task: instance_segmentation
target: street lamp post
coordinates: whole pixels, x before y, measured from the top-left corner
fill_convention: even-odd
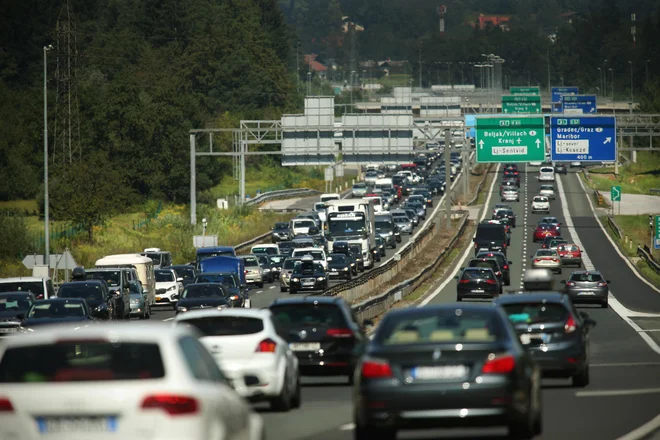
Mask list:
[[[311,78],[312,74],[311,71],[309,71],[307,72],[308,82],[308,95],[311,95]]]
[[[600,66],[597,69],[599,73],[599,86],[598,88],[601,93],[606,93],[604,92],[603,83],[603,72]]]
[[[647,59],[645,62],[645,82],[648,83],[649,81],[649,68],[648,70],[650,59]]]
[[[47,96],[47,52],[53,48],[53,45],[43,46],[43,56],[44,88],[43,92],[44,98],[44,178],[44,232],[45,244],[44,263],[49,271],[50,247],[49,218],[49,189],[48,152],[48,130],[47,125],[48,119]]]
[[[617,114],[616,113],[614,95],[614,75],[613,68],[609,68],[608,70],[610,71],[611,75],[611,91],[612,107],[613,115]]]
[[[465,84],[464,83],[464,62],[459,62],[459,64],[461,68],[461,85]]]
[[[451,75],[451,68],[452,62],[446,62],[447,66],[448,80],[448,85],[452,86]]]
[[[631,101],[630,108],[630,112],[632,115],[632,108],[634,100],[633,85],[633,65],[632,61],[628,61],[628,62],[630,66],[630,103]]]

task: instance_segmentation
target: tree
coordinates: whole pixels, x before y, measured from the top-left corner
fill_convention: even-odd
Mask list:
[[[93,227],[102,225],[107,218],[124,206],[127,194],[125,189],[127,186],[119,170],[109,165],[107,158],[102,154],[98,154],[77,164],[75,168],[68,169],[66,173],[53,176],[51,188],[49,192],[50,200],[49,206],[54,219],[70,221],[75,224],[79,225],[87,231],[89,241],[93,241]]]

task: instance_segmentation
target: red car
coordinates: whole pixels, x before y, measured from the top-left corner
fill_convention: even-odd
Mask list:
[[[582,263],[581,250],[578,245],[572,244],[560,244],[557,249],[559,255],[563,266],[571,265],[575,265],[579,268],[582,268]]]
[[[547,236],[557,237],[559,236],[559,232],[555,226],[547,224],[540,224],[535,229],[533,237],[533,241],[536,242],[543,241]]]

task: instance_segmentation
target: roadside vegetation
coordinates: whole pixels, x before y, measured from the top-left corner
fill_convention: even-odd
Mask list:
[[[643,194],[652,194],[649,189],[660,189],[660,152],[655,152],[639,151],[637,155],[637,163],[629,162],[619,167],[619,175],[614,175],[614,167],[601,167],[588,169],[588,171],[591,182],[586,181],[592,189],[596,189],[600,191],[609,193],[612,186],[621,186],[623,194]],[[660,195],[660,193],[655,193],[655,195]]]

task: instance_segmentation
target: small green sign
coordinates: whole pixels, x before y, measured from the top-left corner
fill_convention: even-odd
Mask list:
[[[622,197],[622,195],[621,186],[612,186],[611,189],[611,201],[614,202],[620,202]]]
[[[520,117],[513,116],[509,117],[477,116],[476,121],[476,162],[481,163],[501,163],[540,162],[545,159],[545,133],[544,118],[536,116]]]
[[[653,244],[655,249],[660,249],[660,215],[655,215],[654,218],[654,242]]]
[[[538,87],[511,87],[510,90],[510,94],[513,95],[540,95],[540,88]]]
[[[540,95],[504,95],[502,98],[502,113],[507,114],[514,114],[519,113],[530,114],[540,114],[542,110]]]

